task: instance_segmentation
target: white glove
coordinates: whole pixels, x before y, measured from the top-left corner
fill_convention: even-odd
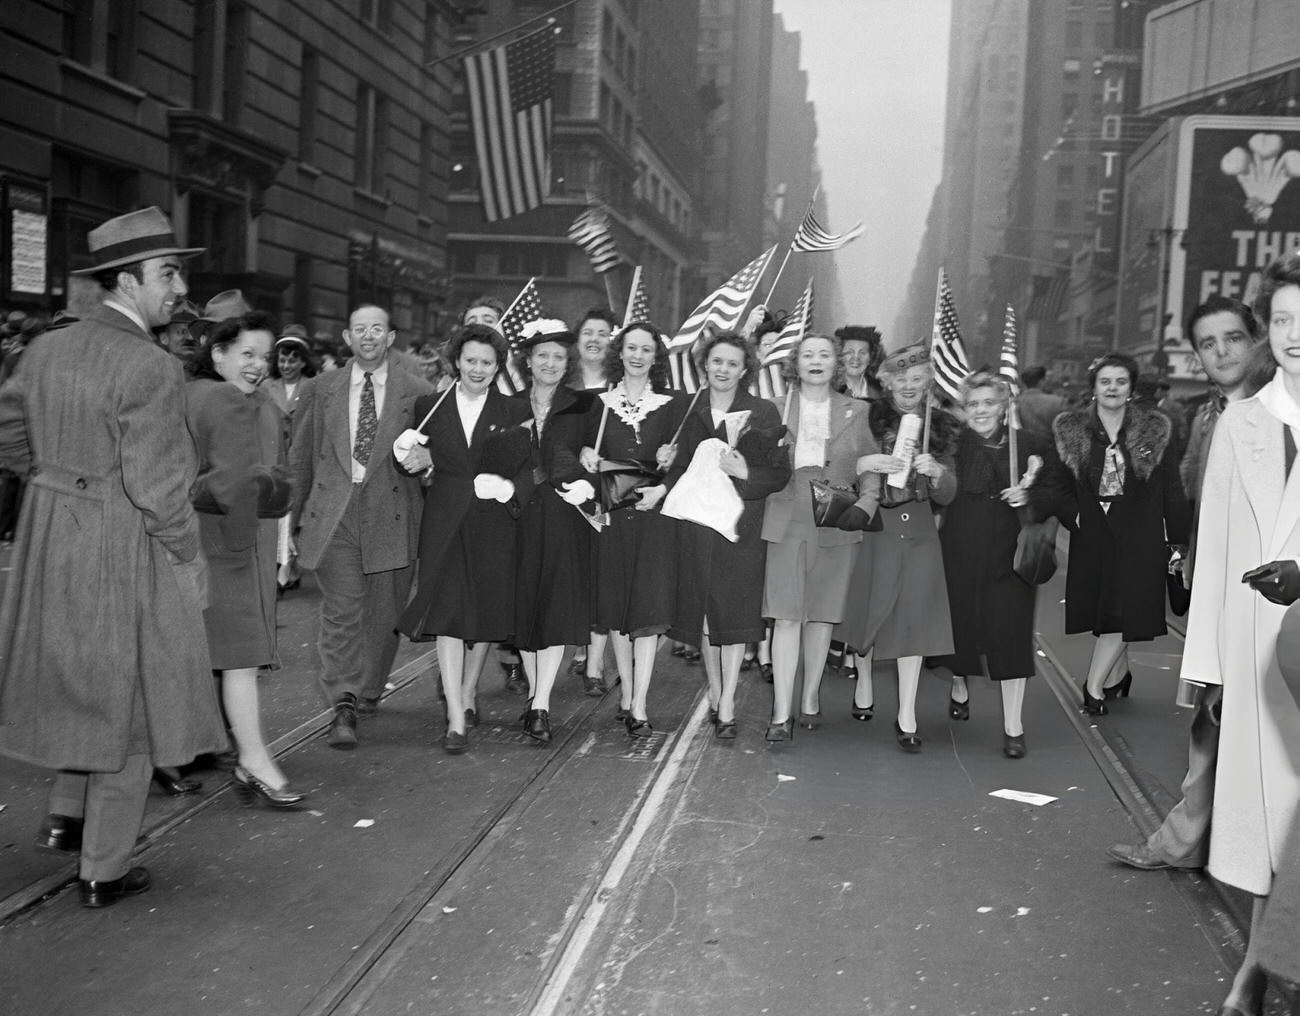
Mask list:
[[[581,479],[561,485],[560,497],[568,504],[578,506],[595,498],[595,493],[593,485],[585,479]]]
[[[393,447],[394,457],[400,461],[417,445],[426,445],[428,441],[428,435],[420,431],[408,428],[402,432],[394,442]]]
[[[474,481],[475,497],[484,500],[495,500],[503,504],[507,502],[513,497],[515,488],[513,483],[498,475],[485,473],[476,475]]]

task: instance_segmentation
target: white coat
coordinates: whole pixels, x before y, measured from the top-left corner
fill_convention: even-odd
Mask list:
[[[1201,494],[1196,566],[1181,674],[1183,680],[1223,685],[1222,723],[1217,768],[1208,871],[1217,879],[1257,895],[1268,894],[1300,796],[1300,707],[1286,688],[1275,658],[1277,636],[1286,608],[1270,602],[1240,580],[1246,571],[1272,560],[1300,557],[1300,464],[1286,478],[1283,424],[1255,397],[1228,406],[1215,430]]]

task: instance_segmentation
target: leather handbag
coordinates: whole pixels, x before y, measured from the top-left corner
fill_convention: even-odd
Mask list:
[[[1167,593],[1170,610],[1176,616],[1181,617],[1187,614],[1190,604],[1191,591],[1183,584],[1182,575],[1182,569],[1175,566],[1183,562],[1185,555],[1184,548],[1171,546],[1169,548],[1169,562],[1166,572]]]
[[[816,526],[824,528],[838,528],[837,523],[846,510],[856,504],[859,496],[853,487],[834,484],[824,480],[814,479],[809,481],[812,501],[813,517]]]
[[[1013,571],[1028,585],[1041,585],[1048,581],[1055,573],[1057,569],[1055,546],[1059,522],[1055,517],[1038,522],[1022,522],[1013,561]]]
[[[286,470],[283,466],[260,466],[251,467],[243,492],[244,496],[253,496],[256,500],[256,516],[263,519],[280,519],[289,513],[292,501],[292,489]],[[213,515],[225,515],[226,511],[213,494],[210,484],[210,473],[204,472],[199,475],[190,491],[190,501],[197,512]]]
[[[602,459],[597,466],[598,489],[597,494],[603,512],[608,513],[624,508],[633,507],[638,503],[637,490],[663,482],[663,474],[655,464],[632,459]]]

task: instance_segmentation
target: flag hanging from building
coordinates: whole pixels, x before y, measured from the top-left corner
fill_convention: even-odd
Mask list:
[[[674,387],[691,392],[697,390],[699,384],[697,370],[692,353],[696,343],[708,329],[715,333],[732,330],[736,328],[775,251],[774,246],[745,266],[705,299],[691,314],[668,344],[670,370]]]
[[[814,281],[810,278],[806,287],[776,339],[763,357],[759,380],[760,393],[766,397],[778,397],[784,394],[786,385],[782,374],[784,362],[791,351],[808,332],[813,323],[814,301]]]
[[[586,252],[594,271],[599,274],[615,269],[621,261],[610,226],[608,212],[602,205],[594,204],[586,209],[572,224],[568,231],[569,238]]]
[[[545,316],[534,276],[529,280],[499,321],[497,327],[506,338],[509,348],[506,362],[497,373],[497,387],[503,394],[512,395],[522,392],[526,387],[526,380],[514,363],[514,356],[518,349],[524,327],[530,322]]]
[[[838,250],[865,232],[861,221],[845,233],[837,235],[829,233],[818,223],[813,205],[810,203],[808,210],[796,232],[792,245],[792,250],[804,252],[817,252]]]
[[[944,268],[940,268],[932,335],[931,356],[935,381],[945,393],[955,400],[960,398],[959,385],[970,373],[969,364],[961,335],[951,291]]]
[[[643,270],[641,266],[636,266],[634,272],[623,322],[624,329],[634,321],[649,321],[651,313],[648,296],[643,279]]]
[[[486,219],[490,222],[509,218],[541,205],[550,188],[549,156],[552,132],[555,41],[550,26],[525,37],[466,57],[464,61],[468,97]]]

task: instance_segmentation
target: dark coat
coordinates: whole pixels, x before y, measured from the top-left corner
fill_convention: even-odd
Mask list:
[[[282,413],[265,388],[246,395],[229,382],[201,378],[186,385],[186,421],[199,454],[205,485],[225,513],[199,515],[202,549],[209,566],[209,601],[204,616],[213,668],[223,670],[279,665],[276,643],[276,561],[277,520],[257,518],[258,489],[252,481],[255,466],[284,466],[286,448]]]
[[[769,402],[742,390],[737,392],[729,412],[751,411],[751,415],[736,445],[748,464],[749,479],[730,478],[743,503],[737,527],[738,539],[734,544],[713,529],[687,521],[678,526],[677,610],[670,637],[699,647],[702,641],[702,623],[707,616],[710,643],[720,645],[762,640],[766,630],[761,612],[767,548],[760,534],[767,496],[785,488],[791,472],[788,452],[771,440],[758,441],[761,431],[774,432],[781,427],[779,411]],[[707,391],[687,417],[678,441],[676,458],[666,480],[671,489],[685,472],[701,442],[710,438],[728,439],[724,427],[714,428]]]
[[[506,641],[513,633],[515,618],[516,526],[524,504],[531,498],[534,483],[530,452],[530,428],[522,425],[532,416],[528,403],[509,398],[492,388],[486,393],[486,401],[467,445],[453,388],[423,427],[434,470],[420,522],[417,589],[397,628],[417,641],[444,635],[475,641]],[[514,494],[507,503],[475,497],[475,476],[485,473],[500,475],[514,483]],[[422,420],[440,397],[428,394],[415,401],[416,422]]]
[[[295,501],[292,517],[298,529],[297,545],[301,567],[315,569],[344,515],[353,492],[348,402],[351,366],[347,366],[319,376],[303,389],[294,418],[293,438],[289,455]],[[367,575],[409,567],[415,556],[421,506],[420,480],[401,472],[390,450],[397,437],[422,419],[414,414],[415,399],[432,391],[432,386],[390,362],[388,380],[371,458],[360,493],[362,571]]]
[[[594,394],[561,387],[554,392],[549,417],[538,440],[536,423],[530,428],[531,462],[536,483],[520,517],[518,528],[515,646],[523,650],[536,650],[556,645],[579,645],[588,642],[591,620],[591,547],[593,531],[576,508],[559,498],[558,485],[585,477],[576,461],[584,441],[585,417],[595,400]],[[532,413],[527,393],[517,399]]]
[[[226,746],[202,621],[202,572],[198,523],[188,495],[197,473],[197,456],[185,428],[182,366],[125,316],[103,306],[73,325],[46,334],[26,351],[18,370],[0,392],[0,466],[29,475],[28,496],[20,517],[10,575],[0,605],[0,753],[53,769],[120,771],[128,754],[150,753],[158,765],[178,765]]]
[[[967,428],[957,438],[955,459],[958,493],[946,508],[940,534],[954,644],[953,654],[933,658],[932,665],[946,666],[959,676],[982,673],[981,654],[986,654],[989,676],[995,680],[1030,677],[1034,673],[1033,634],[1036,588],[1020,579],[1012,569],[1023,514],[1001,499],[1000,492],[1013,484],[1005,428],[986,440]],[[1052,491],[1060,488],[1041,470],[1024,513],[1033,522],[1051,514]],[[1043,458],[1046,471],[1052,458],[1046,442],[1024,431],[1018,435],[1018,462],[1015,481],[1024,475],[1030,454]]]
[[[1191,514],[1180,479],[1170,420],[1163,414],[1129,405],[1118,437],[1126,464],[1123,495],[1112,502],[1109,513],[1104,512],[1097,495],[1109,437],[1093,409],[1060,414],[1053,424],[1055,451],[1067,472],[1054,475],[1069,476],[1059,498],[1058,515],[1071,532],[1066,591],[1066,633],[1120,631],[1125,642],[1150,640],[1165,633],[1168,543],[1187,545]]]

